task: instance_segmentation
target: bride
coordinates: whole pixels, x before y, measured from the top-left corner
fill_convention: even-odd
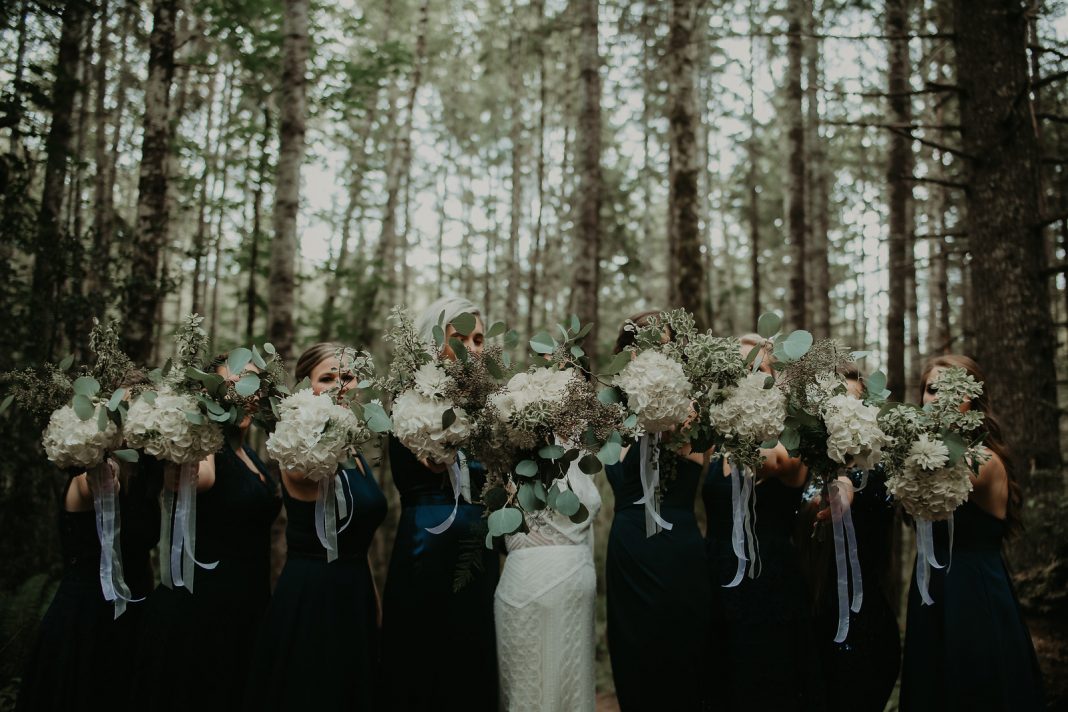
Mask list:
[[[573,462],[567,476],[556,482],[561,489],[570,488],[590,512],[580,524],[550,510],[525,515],[527,530],[505,537],[508,554],[495,595],[495,617],[502,709],[512,712],[549,712],[563,710],[593,710],[595,706],[594,629],[596,583],[593,555],[593,521],[601,505],[600,495],[590,476],[583,474]]]

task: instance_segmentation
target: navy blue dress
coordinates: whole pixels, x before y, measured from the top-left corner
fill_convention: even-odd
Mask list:
[[[374,710],[379,653],[376,596],[367,552],[375,532],[386,516],[387,504],[368,463],[361,457],[362,472],[358,469],[341,471],[337,481],[348,505],[348,516],[338,522],[338,558],[330,563],[315,528],[315,503],[293,499],[282,485],[287,517],[287,560],[275,589],[253,661],[245,707],[249,710]]]
[[[383,708],[414,711],[448,709],[462,700],[464,710],[495,712],[498,707],[497,667],[493,599],[499,573],[498,553],[485,548],[484,506],[462,500],[455,520],[447,531],[434,535],[425,530],[445,522],[453,508],[454,499],[448,475],[431,472],[405,447],[391,436],[389,446],[392,475],[401,497],[402,508],[383,596],[383,646],[382,691]],[[476,558],[479,564],[472,579],[457,591],[453,589],[462,551]],[[471,467],[471,496],[481,492],[483,476],[478,467]]]
[[[948,528],[945,522],[934,523],[935,550],[937,561],[950,564],[948,570],[932,568],[929,589],[934,605],[923,605],[914,579],[910,588],[899,708],[904,712],[967,710],[971,712],[1003,711],[1024,712],[1044,709],[1041,677],[1034,648],[1001,553],[1005,523],[968,501],[957,509],[951,560],[948,551]]]
[[[196,558],[202,562],[219,562],[215,570],[196,569],[194,595],[183,588],[172,589],[159,585],[149,598],[134,673],[135,682],[133,703],[138,710],[224,710],[230,712],[241,707],[249,672],[249,664],[260,625],[270,599],[270,528],[281,507],[276,484],[254,451],[246,445],[244,449],[259,471],[251,471],[228,444],[215,455],[216,478],[213,487],[197,495]]]
[[[69,513],[63,505],[71,480],[60,495],[58,521],[63,559],[63,575],[55,596],[41,622],[37,639],[27,659],[16,706],[18,710],[53,710],[66,712],[74,708],[128,710],[128,680],[116,673],[116,661],[128,660],[133,654],[145,604],[130,602],[122,616],[115,620],[113,605],[104,599],[99,576],[101,550],[93,510]],[[151,472],[152,465],[146,462],[139,473],[129,478],[119,494],[121,548],[125,580],[134,599],[147,596],[152,587],[151,550],[156,544],[159,532],[158,473]]]
[[[792,536],[803,489],[787,487],[778,479],[768,478],[755,486],[755,532],[759,543],[760,569],[756,578],[745,577],[737,587],[723,587],[733,579],[738,564],[732,546],[732,510],[730,477],[723,477],[722,460],[711,464],[702,492],[707,516],[707,545],[712,588],[712,629],[711,662],[706,680],[715,710],[819,710],[824,708],[818,660],[815,656],[809,593]]]
[[[838,623],[836,573],[833,541],[829,526],[824,527],[824,540],[818,544],[816,568],[819,584],[816,606],[816,639],[824,675],[828,709],[845,712],[882,712],[894,688],[900,667],[901,649],[899,628],[890,597],[890,579],[892,536],[895,517],[885,486],[885,475],[880,467],[869,473],[865,487],[856,491],[851,507],[864,592],[863,603],[859,612],[850,614],[849,633],[844,643],[834,643]],[[861,485],[860,472],[851,475],[856,487]]]
[[[704,705],[708,659],[706,653],[710,638],[710,582],[707,573],[707,557],[694,512],[694,502],[702,466],[685,458],[675,457],[676,475],[662,488],[661,515],[674,527],[646,537],[644,505],[633,504],[643,496],[640,478],[640,448],[633,444],[622,462],[605,469],[615,497],[615,511],[608,542],[606,567],[607,635],[617,699],[621,710],[700,710]]]

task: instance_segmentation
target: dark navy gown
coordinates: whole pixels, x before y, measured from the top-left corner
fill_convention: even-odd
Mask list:
[[[713,709],[734,710],[824,710],[818,660],[815,654],[808,589],[792,537],[803,488],[790,488],[774,477],[755,484],[755,530],[759,546],[760,569],[755,579],[747,575],[737,587],[723,587],[734,578],[737,562],[732,546],[732,510],[730,477],[723,477],[722,459],[713,462],[701,490],[707,515],[707,543],[712,590],[712,620],[711,661],[706,679]]]
[[[245,708],[249,710],[374,710],[379,650],[376,595],[367,552],[377,528],[385,518],[387,504],[368,463],[361,457],[362,473],[358,468],[340,472],[337,483],[348,505],[348,515],[338,521],[338,559],[328,563],[326,550],[318,538],[315,526],[315,503],[292,498],[283,486],[283,497],[287,514],[287,560],[274,592],[252,663]]]
[[[643,496],[640,478],[640,447],[632,445],[622,462],[605,469],[615,497],[615,511],[608,542],[606,567],[607,633],[616,692],[621,710],[703,710],[708,666],[706,651],[710,641],[710,586],[705,548],[694,513],[694,502],[702,466],[686,458],[674,457],[675,476],[662,488],[661,515],[674,527],[646,537],[644,505],[633,504]]]
[[[117,666],[133,657],[145,603],[130,603],[120,618],[114,619],[113,604],[104,600],[99,575],[101,549],[96,528],[94,511],[70,512],[65,510],[64,502],[70,481],[60,494],[58,520],[63,559],[63,575],[55,596],[41,622],[38,636],[27,659],[15,709],[25,711],[88,709],[126,710],[131,708],[128,703],[128,679],[117,673]],[[151,590],[153,579],[150,556],[159,534],[158,474],[148,462],[129,478],[119,494],[121,548],[125,580],[134,598],[144,598]]]
[[[864,487],[855,492],[851,512],[857,539],[857,550],[861,571],[864,595],[861,610],[850,614],[849,633],[844,643],[834,643],[838,623],[836,582],[837,578],[832,535],[828,525],[824,525],[825,539],[819,547],[816,574],[820,583],[816,603],[816,639],[824,675],[828,709],[837,712],[882,712],[894,688],[900,667],[901,644],[898,623],[891,601],[889,576],[891,564],[892,533],[895,520],[894,510],[885,488],[885,476],[880,467],[869,473]],[[858,471],[850,476],[857,488],[863,483]]]
[[[951,560],[948,549],[948,528],[945,522],[934,523],[935,551],[938,561],[950,564],[946,569],[932,569],[929,590],[934,605],[923,605],[915,580],[910,588],[899,707],[903,712],[950,711],[986,712],[1001,711],[1025,712],[1044,709],[1041,677],[1029,632],[1022,616],[1012,582],[1001,554],[1005,523],[969,501],[957,508]]]
[[[462,500],[455,520],[447,531],[434,535],[425,530],[445,522],[453,508],[454,499],[448,475],[435,473],[423,466],[408,449],[391,436],[389,453],[393,477],[401,498],[402,507],[383,596],[383,626],[382,697],[384,709],[421,711],[451,709],[462,702],[463,709],[470,712],[498,710],[497,670],[493,599],[499,572],[498,553],[485,548],[484,506]],[[479,562],[471,580],[454,592],[454,582],[464,550]],[[484,477],[478,467],[471,467],[471,491],[474,499],[481,490]]]
[[[183,588],[172,589],[159,585],[149,598],[135,668],[134,704],[138,710],[229,711],[240,709],[249,675],[249,664],[262,619],[270,599],[270,528],[281,507],[276,483],[251,447],[243,448],[259,471],[251,471],[228,444],[215,455],[216,478],[213,487],[197,495],[196,558],[203,563],[219,562],[215,570],[196,569],[193,595]]]

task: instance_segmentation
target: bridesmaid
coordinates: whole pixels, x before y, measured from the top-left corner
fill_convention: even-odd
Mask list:
[[[282,472],[282,493],[287,515],[287,560],[276,587],[254,657],[245,707],[249,710],[290,710],[308,708],[327,710],[373,710],[378,654],[378,597],[368,561],[368,551],[373,535],[386,516],[386,501],[366,460],[360,455],[356,468],[343,470],[336,476],[338,488],[346,500],[348,516],[338,521],[338,559],[327,564],[327,553],[316,532],[315,514],[318,485],[298,472]],[[321,342],[307,349],[296,362],[295,377],[297,383],[308,377],[316,394],[339,387],[343,393],[353,385],[352,373],[341,373],[337,353],[343,346]]]
[[[675,475],[662,489],[661,514],[674,526],[651,537],[646,536],[644,505],[633,504],[643,496],[639,473],[641,448],[631,445],[620,463],[605,468],[615,499],[615,511],[608,542],[606,569],[607,636],[617,697],[621,710],[673,709],[682,711],[702,709],[710,627],[710,583],[707,573],[707,557],[693,507],[704,458],[697,453],[675,455]],[[633,342],[633,332],[621,330],[614,349],[617,354]],[[631,321],[643,326],[658,311],[652,311],[632,316]]]
[[[249,674],[249,662],[259,626],[270,600],[270,529],[281,507],[276,484],[263,463],[246,441],[251,420],[248,416],[236,428],[237,449],[231,438],[217,453],[200,462],[197,484],[196,559],[201,562],[219,562],[213,570],[197,568],[194,595],[182,588],[157,587],[148,600],[135,677],[134,702],[138,710],[232,710],[240,708]],[[230,374],[223,355],[216,359],[216,373],[235,380],[240,374]],[[167,467],[166,486],[176,486],[175,468]]]
[[[949,564],[943,569],[932,568],[929,591],[935,603],[923,606],[914,578],[909,594],[900,700],[901,711],[1002,710],[1024,711],[1044,709],[1041,677],[1034,649],[1001,550],[1005,537],[1019,530],[1021,497],[1001,431],[985,392],[978,399],[960,404],[962,410],[975,409],[984,413],[984,442],[992,458],[981,466],[970,497],[954,514],[955,529],[951,554],[948,547],[948,528],[944,522],[934,523],[936,559]],[[960,367],[980,382],[985,380],[975,361],[962,355],[945,355],[929,360],[920,378],[924,404],[937,399],[937,391],[930,385],[942,369]]]
[[[735,576],[737,561],[732,545],[732,503],[730,478],[725,474],[721,458],[713,461],[701,490],[707,517],[707,547],[711,576],[712,633],[709,671],[715,671],[707,693],[714,709],[807,710],[823,708],[817,664],[814,658],[811,620],[805,580],[797,558],[793,533],[808,471],[797,458],[790,458],[782,444],[764,452],[765,463],[756,474],[754,528],[759,548],[759,567],[754,571],[755,562],[751,562],[746,577],[736,587],[725,587]],[[741,339],[744,353],[758,343],[755,337],[747,336]],[[761,368],[771,373],[769,359],[765,358]]]
[[[63,559],[63,575],[54,597],[41,622],[37,638],[27,659],[15,709],[56,712],[79,708],[124,710],[135,709],[128,704],[128,681],[115,672],[115,662],[133,656],[145,603],[129,602],[124,613],[115,620],[113,604],[103,598],[99,571],[101,551],[87,475],[83,473],[68,479],[57,498],[57,515]],[[153,581],[150,554],[159,537],[160,463],[145,456],[138,464],[120,463],[119,478],[120,539],[124,577],[133,598],[142,599],[150,593]]]
[[[819,514],[819,496],[806,502],[799,524],[797,539],[802,551],[814,603],[816,645],[820,658],[829,711],[881,712],[885,707],[898,677],[901,649],[899,627],[891,600],[892,586],[890,581],[892,536],[895,521],[894,510],[885,487],[885,474],[880,466],[866,473],[855,469],[849,474],[856,489],[851,509],[863,582],[864,598],[860,612],[850,614],[849,633],[845,643],[834,643],[838,619],[834,549],[829,530],[821,537],[814,536],[812,526]],[[859,369],[851,365],[843,374],[851,394],[859,399],[865,394]],[[805,493],[818,493],[818,489],[811,487]]]
[[[383,595],[383,650],[382,703],[384,708],[415,711],[451,708],[460,699],[465,710],[496,710],[498,702],[493,599],[499,572],[498,554],[485,548],[484,506],[479,501],[485,474],[476,463],[470,463],[470,487],[465,487],[452,526],[437,535],[426,531],[443,523],[454,509],[454,497],[445,464],[419,460],[392,436],[388,444],[392,475],[401,499],[401,513]],[[485,331],[478,308],[467,299],[443,298],[430,305],[415,323],[428,348],[433,348],[432,330],[443,311],[447,338],[458,338],[472,355],[481,354]],[[476,552],[472,578],[456,591],[454,585],[462,552]],[[449,322],[465,311],[478,316],[476,328],[468,335],[457,334]],[[442,352],[450,358],[456,358],[447,345]]]

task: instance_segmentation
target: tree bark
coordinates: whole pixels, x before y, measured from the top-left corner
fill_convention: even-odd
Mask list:
[[[820,65],[821,49],[819,34],[821,23],[816,11],[816,0],[808,0],[807,16],[810,36],[804,43],[806,74],[806,148],[808,153],[806,194],[808,198],[807,223],[809,229],[806,255],[808,259],[807,275],[810,327],[815,338],[829,338],[831,334],[830,276],[828,254],[828,180],[824,140],[820,132],[819,91],[822,81]]]
[[[580,106],[577,125],[576,140],[578,156],[578,180],[577,191],[572,197],[572,204],[577,214],[576,229],[577,256],[572,284],[571,302],[573,311],[583,324],[595,324],[583,346],[593,363],[597,355],[600,267],[600,212],[602,201],[601,147],[601,93],[599,41],[599,0],[578,0],[579,39],[578,58]]]
[[[536,53],[538,64],[538,124],[536,170],[537,210],[535,215],[532,254],[528,279],[526,333],[534,334],[534,320],[538,307],[539,283],[543,250],[542,246],[544,221],[545,183],[545,145],[547,100],[545,39],[541,38],[536,44]],[[532,0],[532,10],[539,28],[544,24],[544,0]]]
[[[245,331],[247,343],[253,343],[258,304],[257,279],[259,268],[259,256],[262,231],[262,199],[265,185],[268,179],[269,159],[268,149],[272,128],[270,108],[265,103],[263,109],[263,122],[262,139],[260,144],[256,186],[253,192],[251,229],[249,237],[250,242],[249,263],[246,287],[246,320]]]
[[[911,142],[905,133],[892,132],[889,137],[889,154],[887,168],[889,227],[889,286],[888,291],[889,303],[887,327],[887,384],[892,393],[902,394],[905,387],[905,337],[906,292],[908,284],[906,251],[910,241],[907,234],[909,227],[908,212],[911,198],[910,165]],[[908,40],[903,38],[909,29],[908,14],[908,0],[886,0],[886,35],[897,38],[888,41],[888,83],[890,122],[907,126],[911,121],[911,99],[908,95],[910,70],[908,51]]]
[[[1017,476],[1026,481],[1032,467],[1056,471],[1061,463],[1056,395],[1055,345],[1045,273],[1046,262],[1041,230],[1035,223],[1039,210],[1039,149],[1027,100],[1028,86],[1026,15],[1022,3],[999,0],[955,0],[953,6],[963,151],[980,159],[968,161],[967,215],[964,223],[971,251],[971,309],[973,323],[984,327],[975,336],[975,353],[987,372],[986,390],[1004,424]]]
[[[14,89],[9,154],[12,158],[19,158],[21,146],[21,123],[23,111],[22,96],[22,86],[25,67],[25,60],[27,45],[27,20],[30,9],[30,0],[22,0],[19,6],[16,30],[17,35],[15,60],[12,85]]]
[[[704,271],[698,203],[702,199],[699,195],[700,170],[698,157],[696,127],[698,121],[695,89],[697,34],[697,3],[693,0],[673,0],[669,20],[670,26],[666,59],[671,92],[669,115],[670,175],[669,209],[670,213],[670,229],[675,233],[671,241],[676,251],[674,262],[678,272],[670,278],[676,283],[673,306],[679,306],[691,312],[699,322],[699,328],[704,328],[706,279]]]
[[[214,186],[214,175],[218,158],[218,147],[221,131],[213,138],[215,115],[217,76],[214,70],[207,75],[208,89],[205,103],[206,111],[204,134],[204,164],[198,184],[197,213],[197,223],[192,242],[192,251],[194,262],[192,277],[191,305],[190,311],[205,316],[206,294],[205,264],[207,260],[207,240],[210,227],[210,219],[208,213],[209,185]]]
[[[38,361],[50,360],[53,356],[60,325],[58,298],[61,284],[69,258],[61,221],[65,187],[71,150],[72,118],[74,98],[79,89],[78,73],[83,32],[88,5],[84,0],[72,0],[64,6],[56,67],[56,77],[53,85],[51,122],[45,145],[45,171],[37,224],[31,297],[31,313],[36,337],[28,353]]]
[[[109,283],[110,253],[114,228],[114,197],[112,175],[112,156],[108,151],[108,130],[110,117],[107,106],[108,70],[111,49],[110,30],[108,24],[109,0],[101,0],[100,12],[101,16],[99,39],[97,45],[97,59],[94,75],[95,90],[94,177],[94,219],[92,240],[89,257],[89,266],[84,283],[83,295],[89,304],[90,316],[101,318],[110,299],[105,286]]]
[[[306,83],[305,75],[308,53],[308,22],[309,0],[285,0],[283,11],[283,55],[280,103],[280,138],[273,219],[273,235],[270,247],[270,290],[268,298],[268,337],[285,362],[292,356],[295,337],[295,324],[294,320],[297,242],[296,227],[300,196],[300,171],[305,151]]]
[[[789,0],[787,63],[784,110],[787,126],[787,148],[788,160],[785,190],[786,194],[786,223],[791,249],[791,265],[787,317],[791,329],[807,329],[806,282],[806,242],[805,137],[802,82],[803,50],[802,36],[808,0]]]
[[[505,299],[505,313],[510,316],[518,315],[518,302],[521,273],[519,259],[520,230],[522,218],[523,196],[522,175],[523,109],[524,89],[522,67],[524,47],[519,28],[523,25],[514,16],[520,9],[517,5],[513,6],[513,27],[510,43],[508,76],[510,100],[509,140],[511,149],[509,242],[508,281]]]

